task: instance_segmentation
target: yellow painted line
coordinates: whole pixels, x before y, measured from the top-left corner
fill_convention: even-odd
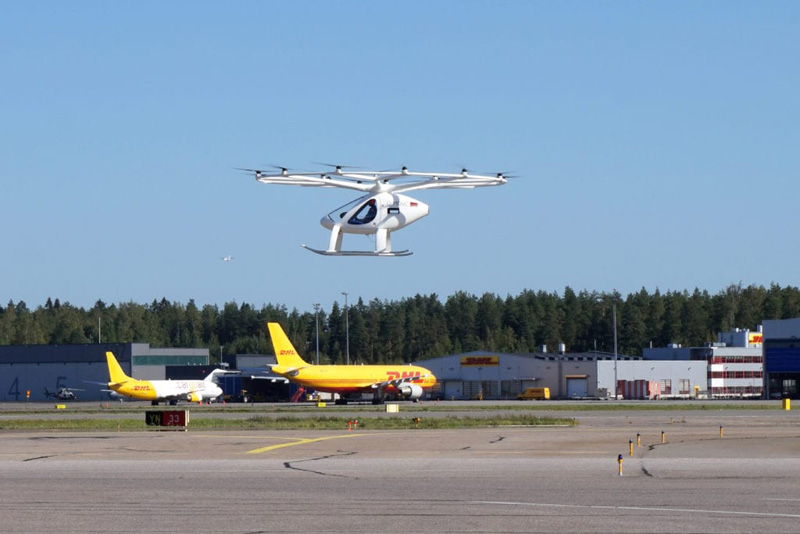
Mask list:
[[[365,434],[349,434],[345,435],[341,435],[317,438],[287,438],[290,439],[294,439],[295,441],[288,443],[284,443],[247,451],[248,454],[257,454],[267,452],[281,448],[318,442],[332,439],[356,437],[362,436]]]

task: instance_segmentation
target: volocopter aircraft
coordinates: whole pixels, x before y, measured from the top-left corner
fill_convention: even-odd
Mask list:
[[[223,374],[234,374],[238,372],[221,369],[215,369],[202,380],[138,380],[125,374],[112,352],[106,352],[109,375],[108,389],[120,395],[139,400],[150,400],[153,406],[163,400],[174,406],[180,400],[195,402],[211,401],[222,395],[223,391],[215,381],[217,376]]]
[[[399,171],[370,171],[339,165],[322,164],[333,168],[333,172],[293,172],[284,167],[276,167],[280,172],[272,173],[257,169],[238,168],[243,171],[254,173],[256,181],[266,184],[272,184],[351,189],[364,193],[359,198],[331,211],[320,220],[321,225],[331,231],[328,247],[324,251],[302,245],[314,253],[331,256],[406,256],[413,253],[408,250],[392,251],[391,234],[428,215],[430,206],[403,193],[416,190],[445,189],[470,189],[478,187],[497,186],[508,182],[503,172],[490,175],[473,174],[465,168],[459,173],[444,173],[411,171],[405,166]],[[374,251],[342,250],[342,238],[344,234],[375,235]]]
[[[270,322],[268,326],[277,362],[271,368],[273,372],[299,385],[319,391],[340,394],[337,404],[347,404],[348,397],[359,396],[363,393],[373,393],[373,404],[381,404],[388,395],[395,395],[403,399],[418,401],[423,395],[425,390],[434,386],[437,378],[426,368],[412,365],[313,365],[306,362],[301,358],[279,324]]]

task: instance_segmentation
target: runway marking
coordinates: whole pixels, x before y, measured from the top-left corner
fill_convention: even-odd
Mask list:
[[[333,439],[346,438],[364,436],[364,434],[348,434],[346,435],[341,435],[316,438],[284,438],[287,439],[292,439],[296,441],[288,443],[284,443],[251,450],[246,453],[250,454],[257,454],[271,451],[276,449],[299,445],[323,441]]]
[[[732,511],[716,510],[673,508],[626,506],[594,505],[559,504],[547,503],[506,502],[501,501],[468,501],[474,504],[506,505],[515,506],[575,508],[587,509],[620,510],[632,510],[634,511],[661,512],[701,513],[705,514],[736,515],[766,517],[800,518],[800,514],[771,513],[763,512]]]

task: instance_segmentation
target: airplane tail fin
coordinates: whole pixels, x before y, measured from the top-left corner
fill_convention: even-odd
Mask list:
[[[217,368],[211,371],[204,379],[204,381],[209,382],[213,382],[217,383],[220,376],[228,375],[241,374],[241,371],[233,371],[226,369]]]
[[[299,355],[285,333],[280,324],[276,323],[270,322],[268,326],[274,350],[278,365],[282,367],[306,367],[308,365]]]
[[[112,352],[108,351],[106,353],[109,375],[109,383],[119,383],[131,380],[131,378],[125,374]]]

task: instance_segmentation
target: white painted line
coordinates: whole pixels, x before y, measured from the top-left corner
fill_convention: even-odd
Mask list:
[[[469,501],[473,504],[501,505],[518,506],[543,507],[552,507],[590,509],[619,510],[628,510],[654,512],[669,512],[692,513],[747,516],[770,517],[800,518],[800,514],[792,514],[738,511],[673,508],[649,507],[627,506],[591,505],[561,504],[491,501]]]

